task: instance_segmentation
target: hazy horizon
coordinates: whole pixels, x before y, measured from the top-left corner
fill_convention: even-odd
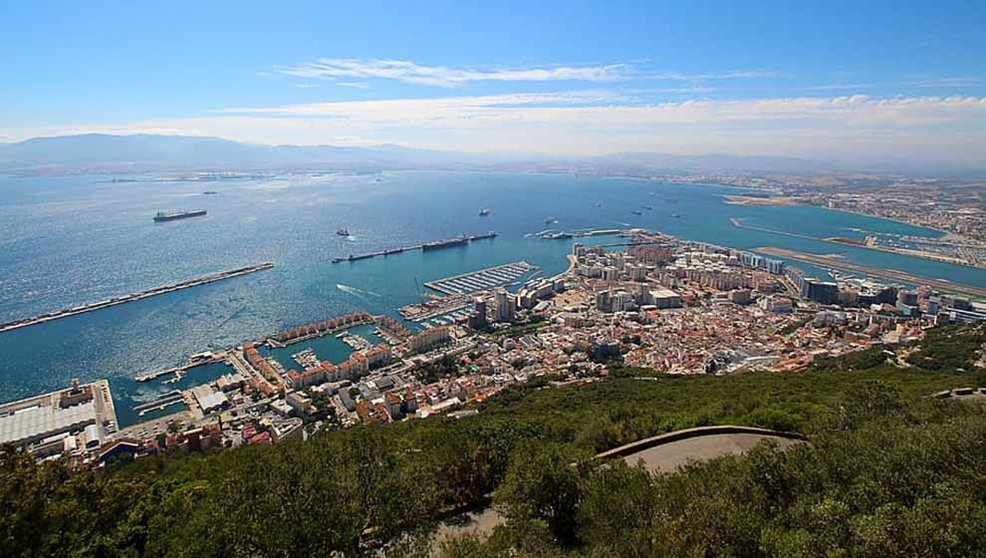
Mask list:
[[[207,136],[263,145],[401,146],[460,153],[579,157],[638,152],[698,155],[775,156],[859,164],[896,160],[957,167],[978,166],[986,156],[986,85],[980,53],[986,46],[980,27],[985,15],[983,6],[961,3],[935,7],[843,3],[797,6],[782,2],[743,6],[722,2],[680,6],[625,1],[608,7],[554,3],[464,6],[453,3],[419,6],[398,3],[347,5],[298,4],[283,10],[215,4],[191,10],[192,5],[98,7],[44,2],[7,6],[0,28],[0,69],[6,86],[0,93],[0,142],[89,133]],[[59,39],[39,42],[38,35]]]

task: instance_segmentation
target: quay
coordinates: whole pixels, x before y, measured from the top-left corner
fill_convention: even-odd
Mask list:
[[[156,411],[184,401],[183,395],[181,391],[175,390],[161,397],[150,402],[135,406],[133,410],[137,412],[138,416],[142,416],[148,412]]]
[[[451,313],[467,308],[471,302],[470,298],[465,295],[452,295],[419,303],[410,304],[400,308],[398,312],[404,319],[415,322],[421,322],[425,320]]]
[[[945,280],[920,276],[905,272],[891,269],[876,268],[816,254],[811,254],[775,247],[761,247],[754,250],[758,252],[773,256],[801,261],[823,267],[841,269],[871,276],[884,278],[916,285],[927,285],[944,292],[970,296],[977,299],[986,299],[986,288],[954,283]]]
[[[383,256],[394,255],[405,252],[417,250],[428,251],[453,247],[463,246],[476,241],[489,239],[493,239],[498,235],[493,230],[485,234],[475,235],[470,236],[464,235],[451,239],[433,241],[415,245],[403,247],[397,247],[360,254],[355,255],[351,254],[346,257],[336,257],[332,259],[332,263],[351,262]]]
[[[199,366],[223,361],[226,357],[226,351],[218,353],[208,352],[192,355],[185,364],[179,366],[138,375],[134,379],[138,382],[147,382],[166,375],[174,374],[176,381],[180,380],[188,369]]]
[[[569,232],[565,231],[555,231],[551,229],[534,234],[547,240],[578,238],[602,235],[614,235],[624,233],[619,229],[589,229],[577,230]]]
[[[468,294],[511,284],[528,272],[538,268],[524,260],[512,263],[497,266],[437,280],[425,282],[425,286],[436,291],[451,295]]]
[[[133,294],[116,297],[98,302],[74,307],[44,314],[35,317],[16,320],[0,324],[0,333],[12,330],[93,311],[138,300],[240,276],[272,268],[274,264],[268,262],[260,264],[208,275],[195,279],[158,287]]]

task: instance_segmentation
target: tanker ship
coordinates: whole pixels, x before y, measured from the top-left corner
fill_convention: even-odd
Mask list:
[[[207,215],[207,210],[193,210],[191,211],[158,212],[153,219],[156,222],[163,222]]]

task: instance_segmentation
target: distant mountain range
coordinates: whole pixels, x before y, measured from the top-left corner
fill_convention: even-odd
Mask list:
[[[226,170],[272,168],[316,168],[335,167],[349,169],[429,168],[439,166],[455,166],[461,158],[451,153],[415,149],[390,145],[367,147],[320,146],[271,146],[241,143],[220,138],[140,134],[134,135],[86,134],[82,135],[35,138],[13,144],[0,144],[0,169],[24,172],[92,171],[101,172],[160,170]]]
[[[819,173],[835,171],[864,170],[884,172],[921,172],[913,162],[903,162],[849,166],[828,162],[776,156],[680,155],[647,152],[623,153],[602,156],[574,157],[483,155],[437,151],[389,145],[367,147],[267,145],[249,144],[219,138],[144,134],[131,135],[85,134],[79,135],[35,138],[16,143],[0,144],[0,172],[25,174],[102,173],[106,174],[166,171],[337,170],[412,170],[416,169],[481,170],[566,171],[599,174],[652,173],[680,171],[705,173],[718,172]]]

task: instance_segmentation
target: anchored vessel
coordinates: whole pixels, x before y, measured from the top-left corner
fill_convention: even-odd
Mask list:
[[[469,238],[464,235],[462,236],[450,239],[440,240],[430,242],[422,244],[422,250],[425,251],[435,250],[445,248],[465,245],[469,242]]]
[[[207,210],[193,210],[191,211],[158,212],[153,219],[156,222],[163,222],[207,215]]]

